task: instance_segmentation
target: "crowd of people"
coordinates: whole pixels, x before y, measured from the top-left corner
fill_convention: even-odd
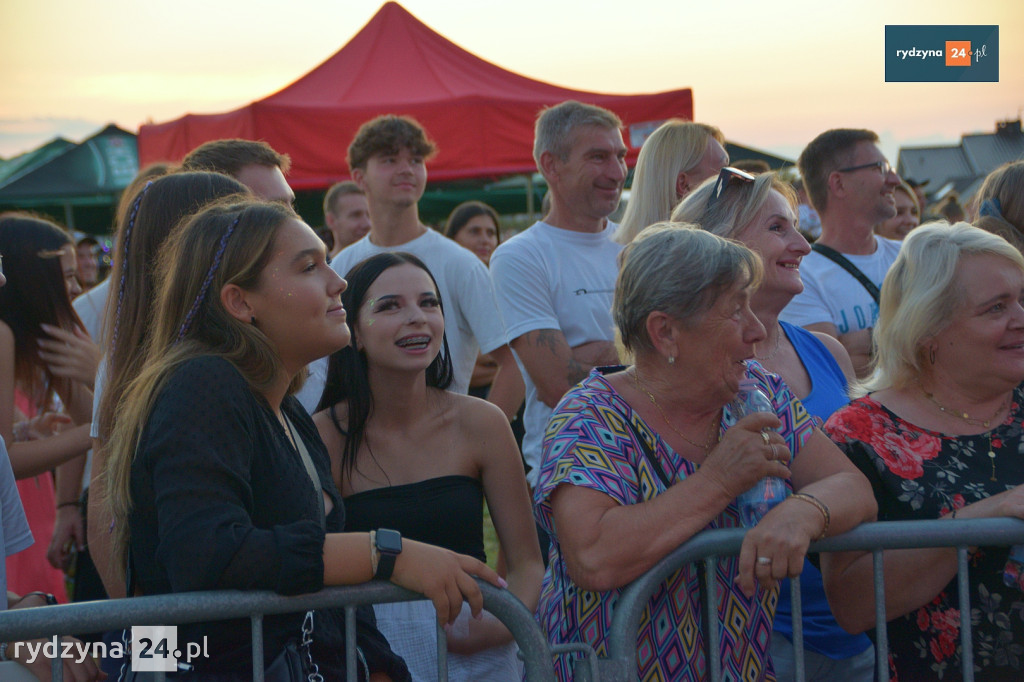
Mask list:
[[[702,600],[703,564],[675,570],[649,599],[637,637],[637,676],[644,680],[704,680],[715,658],[727,679],[792,680],[796,672],[789,579],[799,575],[807,680],[876,680],[872,553],[807,554],[810,543],[874,520],[1024,517],[1024,235],[1024,160],[994,170],[965,209],[954,201],[928,207],[920,183],[898,177],[870,130],[833,129],[816,136],[800,154],[796,184],[758,164],[730,164],[721,129],[671,118],[645,139],[621,225],[611,221],[628,176],[621,121],[610,110],[570,101],[540,111],[532,154],[549,188],[542,219],[511,237],[493,208],[475,200],[456,207],[441,230],[426,226],[417,212],[436,145],[416,120],[388,114],[363,123],[347,149],[351,178],[326,191],[322,230],[315,231],[293,210],[287,157],[261,141],[217,140],[198,146],[180,164],[146,167],[125,191],[116,218],[111,274],[100,282],[95,239],[77,241],[49,219],[22,213],[0,214],[0,374],[0,533],[7,607],[235,588],[298,594],[380,578],[420,593],[425,600],[358,608],[355,648],[360,680],[435,680],[438,623],[447,631],[449,680],[519,680],[524,670],[510,631],[483,607],[477,578],[507,590],[530,609],[553,644],[587,645],[603,656],[619,593],[701,530],[744,526],[738,498],[768,476],[783,480],[784,497],[747,529],[739,555],[719,560],[709,613]],[[891,680],[960,680],[959,590],[955,549],[885,550],[884,583]],[[1017,680],[1023,675],[1024,595],[1002,581],[1007,547],[971,547],[969,576],[974,668],[980,680]],[[347,663],[343,610],[266,616],[262,667],[271,680],[299,669],[342,680]],[[205,641],[210,655],[171,677],[247,681],[254,672],[247,619],[181,625],[178,646]],[[121,674],[122,660],[64,661],[66,679],[93,680]],[[50,663],[0,642],[0,666],[20,665],[47,681]],[[746,415],[735,401],[739,390],[763,392],[771,406]],[[580,655],[559,653],[553,662],[559,680],[573,680]],[[485,515],[495,528],[500,556],[486,556]],[[86,640],[122,638],[109,633],[73,634]]]

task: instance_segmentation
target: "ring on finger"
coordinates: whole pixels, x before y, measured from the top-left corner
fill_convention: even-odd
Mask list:
[[[769,444],[771,455],[770,460],[773,461],[778,460],[777,454],[776,447],[774,443]]]
[[[773,560],[769,557],[762,556],[757,558],[757,565],[767,566],[771,565]]]
[[[769,445],[771,444],[770,437],[767,431],[763,430],[760,433],[761,436],[765,445]]]

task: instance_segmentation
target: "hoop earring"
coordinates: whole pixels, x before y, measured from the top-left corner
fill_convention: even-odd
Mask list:
[[[929,350],[929,354],[928,356],[930,364],[934,365],[936,361],[936,357],[935,348],[930,346]]]

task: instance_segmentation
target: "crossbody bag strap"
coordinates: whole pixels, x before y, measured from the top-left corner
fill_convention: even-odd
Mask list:
[[[326,529],[325,516],[325,506],[323,496],[323,490],[318,474],[303,440],[296,432],[290,419],[284,414],[284,418],[289,431],[304,467],[314,486],[318,503],[319,517],[319,521],[322,529]]]
[[[822,255],[841,267],[858,281],[871,296],[876,303],[880,303],[880,290],[864,273],[839,252],[832,248],[819,243],[814,243],[811,248],[816,252]]]
[[[672,481],[668,476],[660,462],[657,458],[655,453],[651,448],[647,441],[628,417],[626,421],[635,438],[640,445],[643,456],[667,489],[672,486]]]
[[[706,664],[710,666],[711,658],[709,628],[718,623],[716,618],[711,621],[711,615],[708,609],[708,602],[706,596],[706,571],[703,561],[695,562],[698,574],[699,598],[703,630],[703,641]],[[668,490],[672,483],[653,450],[628,416],[625,420],[629,428],[640,445],[643,456]]]
[[[305,443],[286,414],[282,413],[287,427],[304,467],[314,486],[319,512],[318,517],[322,529],[326,530],[325,508],[322,485]],[[305,659],[304,665],[307,669],[306,673],[308,682],[323,682],[324,678],[320,675],[318,667],[312,657],[311,646],[313,640],[314,624],[314,611],[310,610],[306,612],[302,628],[302,636],[300,642],[300,649]]]

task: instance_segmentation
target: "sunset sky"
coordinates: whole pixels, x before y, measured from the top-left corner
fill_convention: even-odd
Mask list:
[[[505,68],[562,86],[615,93],[649,92],[692,87],[695,119],[717,124],[732,141],[795,157],[810,138],[829,127],[865,127],[877,130],[893,163],[899,146],[956,142],[964,132],[991,132],[997,120],[1019,117],[1024,100],[1024,3],[1017,0],[920,0],[841,3],[801,0],[787,2],[643,0],[625,2],[525,0],[515,2],[431,0],[404,0],[403,6],[435,30],[466,49]],[[78,142],[110,121],[135,132],[145,120],[166,121],[187,113],[213,113],[234,109],[276,91],[322,62],[350,39],[381,6],[376,0],[295,0],[287,4],[265,0],[179,0],[171,3],[119,0],[85,3],[69,0],[7,0],[0,5],[0,157],[9,158],[59,134]],[[883,60],[885,24],[997,24],[1000,28],[1000,83],[884,83]]]

